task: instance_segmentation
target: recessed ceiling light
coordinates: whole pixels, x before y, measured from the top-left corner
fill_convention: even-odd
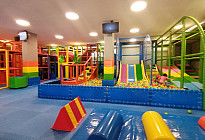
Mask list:
[[[66,14],[66,18],[70,19],[71,20],[75,20],[79,19],[79,18],[78,14],[77,14],[73,12],[67,12]]]
[[[173,28],[175,29],[180,29],[184,26],[182,25],[178,25]]]
[[[64,37],[61,35],[55,35],[55,38],[59,39],[63,39]]]
[[[82,43],[73,43],[76,45],[80,45]]]
[[[5,42],[3,43],[10,42],[7,40],[0,40],[1,42]]]
[[[159,39],[164,40],[168,37],[163,37]]]
[[[130,42],[134,42],[138,40],[136,39],[132,38],[134,39],[130,39]]]
[[[16,20],[16,22],[18,25],[25,26],[29,26],[30,24],[28,21],[24,20]]]
[[[136,33],[139,32],[139,28],[134,28],[130,29],[131,34],[132,33]]]
[[[52,47],[56,47],[58,45],[54,44],[51,44]]]
[[[94,32],[90,32],[89,35],[92,36],[98,36],[98,33]]]
[[[136,1],[138,2],[134,2],[131,6],[131,10],[135,12],[140,11],[146,8],[147,4],[145,1]]]

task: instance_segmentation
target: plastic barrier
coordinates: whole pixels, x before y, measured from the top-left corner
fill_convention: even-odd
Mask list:
[[[118,112],[114,111],[111,111],[107,113],[102,120],[94,130],[90,136],[89,136],[88,140],[117,140],[119,136],[123,123],[123,119],[122,117]]]
[[[38,87],[38,97],[42,98],[55,99],[73,99],[79,96],[82,101],[86,101],[105,102],[109,103],[132,104],[145,105],[156,106],[176,108],[197,109],[202,109],[203,94],[202,90],[186,90],[168,89],[164,89],[142,88],[134,88],[120,87],[90,86],[86,86],[64,85],[54,84],[53,81],[49,83],[49,81],[45,83],[47,84],[39,84]]]
[[[169,140],[176,140],[172,134],[170,130],[163,120],[163,119],[160,114],[154,111],[148,111],[144,113],[142,117],[142,120],[146,135],[147,139],[148,140],[160,140],[164,139]]]
[[[74,130],[84,117],[85,117],[86,113],[86,112],[83,106],[79,97],[77,97],[72,101],[63,107],[62,107],[54,124],[51,128],[51,129],[67,131],[74,131]]]
[[[205,131],[205,116],[204,116],[200,118],[198,122],[198,123]]]

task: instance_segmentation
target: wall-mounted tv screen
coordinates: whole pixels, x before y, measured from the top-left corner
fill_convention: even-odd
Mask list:
[[[108,34],[115,33],[119,32],[119,22],[112,22],[108,23],[104,23],[102,24],[103,34]]]
[[[20,41],[21,40],[27,40],[28,38],[28,32],[27,31],[23,31],[18,33]]]

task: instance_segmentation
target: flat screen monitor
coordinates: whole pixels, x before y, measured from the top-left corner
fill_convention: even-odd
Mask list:
[[[109,23],[103,23],[102,26],[103,30],[103,34],[108,34],[115,33],[119,32],[119,22],[111,22]]]
[[[28,32],[27,31],[23,31],[18,33],[19,37],[19,40],[27,40],[28,38]]]

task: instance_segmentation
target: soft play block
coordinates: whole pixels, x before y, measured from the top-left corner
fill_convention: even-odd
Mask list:
[[[116,111],[111,111],[107,113],[100,122],[97,126],[93,131],[87,140],[117,140],[120,134],[122,126],[123,126],[123,118],[120,113],[119,113]]]
[[[175,138],[168,127],[165,123],[163,119],[160,114],[154,111],[148,111],[144,113],[142,117],[142,120],[146,135],[147,139],[148,140],[176,140]]]
[[[85,116],[86,114],[85,108],[83,106],[81,101],[79,97],[77,97],[69,103],[67,104],[63,107],[61,109],[54,124],[51,128],[52,129],[66,131],[71,131],[71,132],[75,130],[75,129]]]
[[[40,84],[40,77],[34,77],[32,78],[28,78],[28,84],[29,86],[36,85]]]
[[[113,80],[102,80],[102,86],[114,86],[115,85],[115,81]]]
[[[28,86],[28,78],[24,76],[13,76],[15,77],[10,77],[9,80],[9,88],[20,88]]]
[[[204,116],[200,118],[198,122],[198,123],[205,131],[205,116]]]

